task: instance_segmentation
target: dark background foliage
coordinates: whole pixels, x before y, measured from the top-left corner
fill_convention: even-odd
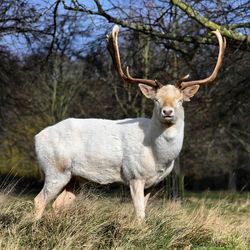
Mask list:
[[[128,117],[151,116],[152,103],[143,97],[136,86],[125,86],[117,76],[106,48],[105,36],[115,23],[122,25],[119,40],[123,66],[129,65],[134,76],[157,79],[165,83],[173,83],[181,77],[189,73],[192,79],[200,79],[209,75],[215,64],[218,49],[216,39],[212,38],[210,31],[218,28],[227,39],[228,45],[220,74],[214,83],[202,87],[190,103],[185,104],[186,116],[185,139],[183,149],[177,164],[181,175],[185,176],[186,187],[197,190],[210,188],[215,189],[228,188],[242,190],[250,189],[250,59],[250,6],[249,1],[205,1],[188,1],[188,5],[181,1],[97,1],[26,1],[4,0],[0,3],[0,135],[1,142],[0,155],[0,174],[10,173],[14,175],[39,178],[39,174],[36,165],[33,147],[33,136],[43,128],[68,117],[120,119]]]

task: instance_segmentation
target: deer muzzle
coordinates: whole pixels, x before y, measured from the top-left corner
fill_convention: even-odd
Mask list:
[[[170,121],[174,119],[174,109],[171,107],[163,107],[161,110],[161,118],[167,121]]]

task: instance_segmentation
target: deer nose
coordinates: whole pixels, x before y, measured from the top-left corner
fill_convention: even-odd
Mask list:
[[[173,108],[166,108],[166,107],[162,109],[162,116],[164,117],[173,116],[174,110],[173,112]]]

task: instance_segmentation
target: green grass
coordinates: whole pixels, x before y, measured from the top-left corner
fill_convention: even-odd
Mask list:
[[[147,208],[147,217],[144,223],[139,223],[134,219],[132,202],[128,199],[124,202],[118,197],[96,194],[89,192],[80,194],[75,204],[55,215],[49,207],[43,218],[36,223],[29,219],[33,209],[33,197],[8,193],[5,189],[0,194],[0,249],[100,249],[198,249],[219,249],[250,249],[250,204],[248,194],[219,193],[220,195],[213,193],[194,194],[188,193],[185,202],[165,202],[157,197],[152,197]]]

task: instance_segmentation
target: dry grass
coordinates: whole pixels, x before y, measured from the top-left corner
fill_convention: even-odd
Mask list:
[[[41,221],[35,222],[26,219],[32,211],[33,205],[30,197],[13,196],[9,194],[0,194],[0,249],[99,249],[220,249],[250,249],[250,220],[249,216],[250,204],[248,197],[228,198],[218,199],[190,197],[184,202],[164,202],[160,199],[156,198],[150,201],[147,211],[147,220],[141,224],[137,223],[132,213],[132,205],[130,201],[121,203],[119,198],[99,196],[90,193],[86,195],[80,195],[76,204],[62,211],[59,216],[55,216],[52,210],[48,209]]]

